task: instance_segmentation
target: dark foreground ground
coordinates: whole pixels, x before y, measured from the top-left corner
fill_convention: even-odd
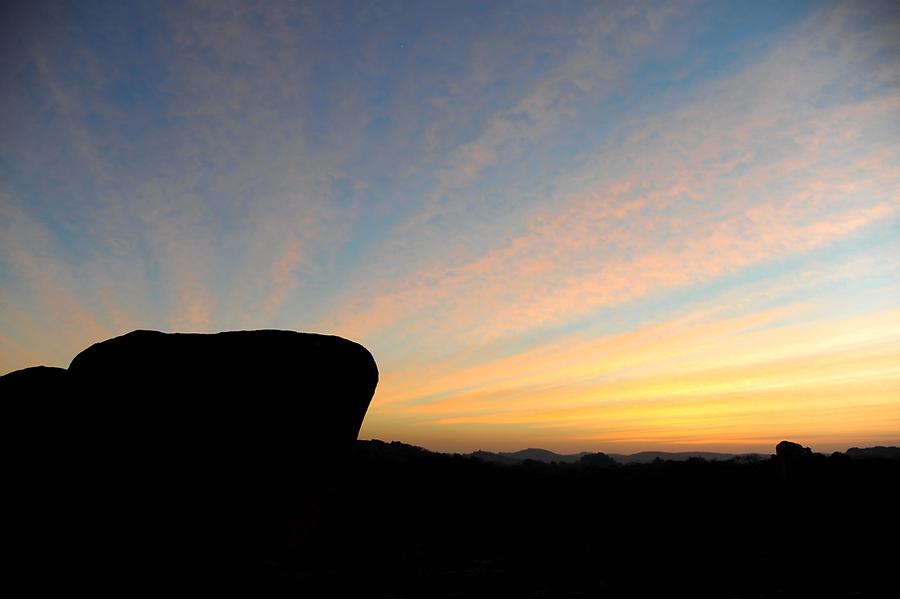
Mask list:
[[[523,463],[515,466],[493,465],[473,458],[430,453],[407,445],[359,441],[350,470],[328,494],[306,548],[272,557],[259,575],[259,591],[311,597],[457,598],[538,597],[900,597],[900,560],[899,553],[900,460],[811,455],[740,462],[659,462],[644,465]]]

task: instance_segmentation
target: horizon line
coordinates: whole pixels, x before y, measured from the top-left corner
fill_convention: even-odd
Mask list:
[[[561,456],[570,456],[584,454],[591,454],[622,455],[629,456],[644,453],[665,453],[669,454],[708,453],[728,455],[775,455],[775,446],[782,441],[787,441],[807,447],[814,453],[828,455],[836,452],[845,453],[851,449],[860,449],[900,447],[900,440],[895,440],[885,443],[850,445],[843,449],[817,450],[811,445],[807,445],[791,439],[782,439],[771,446],[771,452],[763,452],[750,450],[732,451],[702,448],[694,449],[643,449],[636,451],[610,451],[596,450],[560,451],[544,447],[532,446],[514,450],[492,449],[480,448],[468,451],[450,451],[434,449],[414,443],[398,440],[389,440],[374,438],[358,438],[357,441],[378,441],[384,443],[399,443],[420,448],[433,453],[468,455],[480,452],[484,452],[496,454],[515,454],[523,451],[534,450],[546,451]]]

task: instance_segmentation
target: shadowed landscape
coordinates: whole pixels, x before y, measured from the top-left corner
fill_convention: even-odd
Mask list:
[[[735,597],[881,597],[899,590],[893,542],[900,529],[900,447],[855,448],[825,456],[787,440],[776,445],[775,455],[647,452],[633,455],[559,454],[535,448],[512,453],[441,454],[398,442],[354,441],[379,377],[372,356],[360,345],[335,337],[279,331],[249,331],[202,335],[138,331],[86,348],[67,369],[36,367],[0,377],[12,454],[8,483],[7,538],[17,571],[31,577],[38,589],[92,588],[110,592],[156,589],[235,590],[317,597],[631,597],[654,596]]]
[[[289,589],[310,589],[323,596],[423,597],[891,597],[899,591],[895,540],[898,532],[900,492],[900,448],[857,449],[824,457],[787,442],[779,443],[776,455],[709,461],[699,458],[621,464],[600,454],[587,454],[574,463],[527,460],[508,466],[469,456],[440,454],[399,443],[361,441],[356,444],[352,472],[344,492],[323,521],[312,550],[283,565],[282,584]],[[352,510],[350,504],[362,496],[370,497],[365,510]]]

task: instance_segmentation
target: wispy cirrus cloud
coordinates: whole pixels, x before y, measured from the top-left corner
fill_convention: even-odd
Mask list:
[[[137,327],[203,331],[223,328],[273,326],[279,310],[301,286],[305,268],[300,256],[319,261],[343,243],[354,208],[347,202],[335,202],[334,181],[342,176],[338,165],[354,145],[335,138],[328,148],[308,149],[309,129],[316,117],[303,93],[310,63],[302,62],[304,38],[291,26],[309,15],[300,6],[192,3],[162,6],[159,13],[139,4],[114,10],[111,17],[86,25],[62,5],[48,10],[48,22],[14,54],[4,89],[10,91],[5,112],[19,117],[4,138],[9,189],[3,202],[43,232],[46,244],[34,236],[15,236],[4,258],[41,253],[44,262],[18,260],[6,285],[24,306],[29,296],[42,293],[32,282],[49,272],[79,273],[82,285],[74,286],[63,277],[57,284],[95,320],[115,324],[90,329],[71,322],[78,310],[61,310],[57,321],[37,319],[16,334],[21,344],[50,343],[54,326],[78,331],[78,340],[56,355],[70,355],[93,341]],[[121,31],[106,31],[105,26],[134,18],[146,19],[145,47],[136,55]],[[347,98],[335,130],[339,139],[366,113]],[[23,90],[16,79],[29,81],[31,88]],[[117,55],[106,44],[122,49]],[[102,34],[92,38],[92,26]]]
[[[658,446],[753,447],[799,431],[820,443],[839,443],[842,434],[884,440],[896,422],[896,290],[900,280],[894,241],[900,210],[900,15],[890,3],[772,4],[753,11],[709,2],[520,3],[515,6],[459,3],[305,4],[275,1],[19,6],[1,37],[7,66],[0,75],[1,370],[42,362],[64,365],[75,352],[96,340],[139,327],[186,330],[275,327],[337,333],[362,341],[376,354],[384,377],[363,433],[444,448],[539,445],[573,449]]]
[[[562,174],[555,187],[565,189],[569,180],[577,181],[578,189],[552,196],[522,219],[515,235],[497,239],[491,248],[465,261],[442,256],[420,264],[402,277],[379,280],[348,299],[333,319],[338,329],[355,336],[369,337],[397,332],[473,342],[582,317],[592,311],[669,289],[706,283],[718,276],[820,247],[895,214],[900,205],[898,157],[896,134],[900,100],[892,88],[863,97],[833,98],[831,86],[855,78],[864,86],[869,75],[856,73],[859,64],[872,60],[890,44],[887,33],[848,31],[845,10],[814,16],[760,62],[730,76],[704,84],[676,109],[629,121],[613,132],[580,171]],[[839,36],[840,49],[822,53]]]

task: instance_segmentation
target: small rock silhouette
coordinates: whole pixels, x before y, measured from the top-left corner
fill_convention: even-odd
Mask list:
[[[796,460],[813,455],[811,449],[796,443],[784,440],[780,442],[776,445],[776,455],[786,460]]]

